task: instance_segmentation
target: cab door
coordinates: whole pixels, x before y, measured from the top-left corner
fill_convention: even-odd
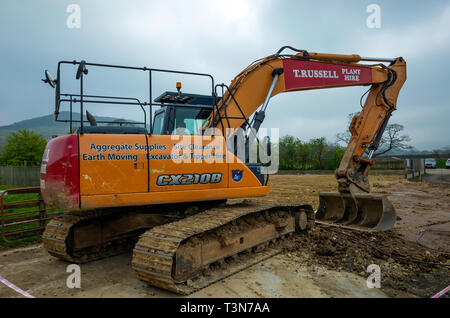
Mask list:
[[[79,134],[80,181],[80,195],[86,195],[137,193],[148,192],[147,140],[145,134]]]

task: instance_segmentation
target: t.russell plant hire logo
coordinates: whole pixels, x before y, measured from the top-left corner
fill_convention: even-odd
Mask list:
[[[313,61],[291,60],[283,60],[283,64],[285,79],[285,86],[286,90],[293,90],[305,88],[347,86],[358,84],[370,84],[372,81],[372,70],[367,67],[355,65],[346,65],[331,63]]]

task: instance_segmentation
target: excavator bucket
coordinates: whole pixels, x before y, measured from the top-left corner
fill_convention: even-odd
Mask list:
[[[385,195],[377,195],[365,193],[354,194],[350,193],[326,192],[320,192],[319,197],[320,201],[318,209],[315,216],[317,223],[323,223],[361,230],[372,231],[386,231],[393,228],[396,220],[396,213],[394,207]]]

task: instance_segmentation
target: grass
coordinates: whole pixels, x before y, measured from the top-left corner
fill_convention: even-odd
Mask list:
[[[34,232],[24,233],[13,236],[7,237],[9,242],[5,241],[0,235],[0,247],[8,247],[31,242],[37,242],[41,240],[41,233],[36,231]],[[21,215],[15,216],[8,216],[8,214],[18,212],[33,211],[38,209],[37,205],[32,207],[18,208],[5,211],[5,220],[7,221],[19,217],[37,217],[39,214],[39,212],[35,212],[25,213]],[[12,202],[30,200],[34,200],[38,199],[38,194],[34,193],[35,194],[8,194],[4,196],[4,202]],[[32,222],[6,228],[8,232],[12,231],[28,229],[40,226],[39,222]],[[18,187],[4,185],[0,185],[0,191],[16,188]],[[64,212],[61,210],[52,210],[51,213]],[[2,230],[0,227],[0,234]]]
[[[447,158],[438,158],[434,159],[436,160],[436,167],[439,168],[446,168],[445,163],[446,165]]]

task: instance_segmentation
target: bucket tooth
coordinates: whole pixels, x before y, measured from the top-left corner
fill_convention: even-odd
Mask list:
[[[320,204],[315,216],[317,221],[325,223],[364,230],[381,231],[386,231],[392,229],[395,223],[396,215],[395,209],[385,195],[378,195],[362,193],[352,194],[353,193],[321,192],[319,195]]]

